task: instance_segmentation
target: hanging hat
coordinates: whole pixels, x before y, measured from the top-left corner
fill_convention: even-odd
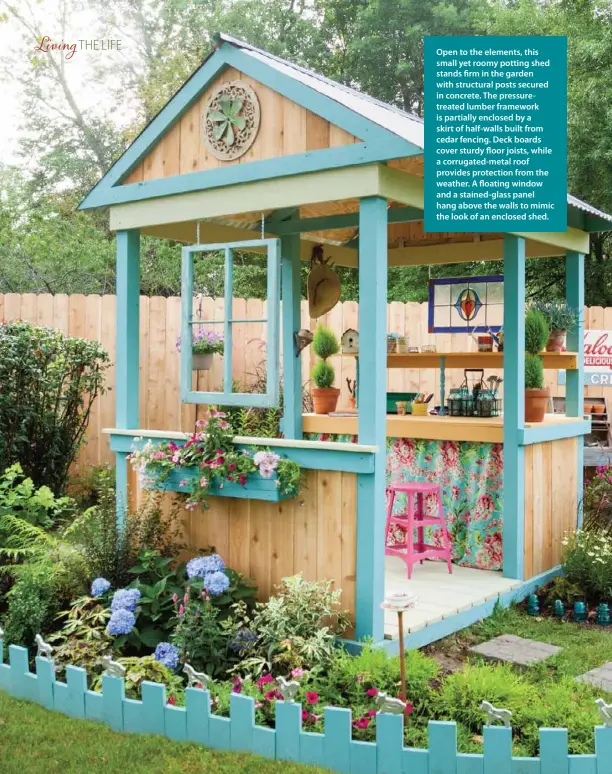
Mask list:
[[[307,288],[309,307],[309,314],[311,319],[316,319],[324,315],[332,309],[340,301],[341,289],[340,280],[337,274],[323,260],[323,250],[321,245],[314,247],[312,252],[311,269],[308,277]]]

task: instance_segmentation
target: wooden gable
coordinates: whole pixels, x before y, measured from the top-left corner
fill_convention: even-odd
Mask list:
[[[151,180],[249,162],[286,156],[360,142],[357,138],[236,69],[228,67],[204,92],[129,175],[123,180],[124,184]],[[256,93],[260,104],[260,127],[255,141],[242,157],[229,161],[220,160],[213,156],[205,145],[202,134],[202,117],[204,106],[212,91],[222,82],[231,80],[246,81]]]

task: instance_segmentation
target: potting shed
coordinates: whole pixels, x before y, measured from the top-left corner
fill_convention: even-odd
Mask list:
[[[282,379],[283,438],[235,438],[235,442],[271,449],[298,462],[306,472],[306,485],[298,498],[281,500],[254,488],[218,493],[208,511],[184,512],[185,535],[194,545],[215,545],[230,566],[254,578],[264,597],[281,578],[301,571],[309,579],[329,579],[343,589],[343,605],[354,615],[354,636],[396,647],[397,621],[379,606],[389,591],[417,590],[417,605],[404,616],[409,645],[419,646],[465,626],[489,613],[495,603],[522,596],[554,575],[560,559],[562,535],[577,525],[582,485],[582,436],[589,431],[589,420],[583,417],[582,323],[568,336],[567,351],[544,354],[546,369],[566,370],[566,414],[548,414],[541,424],[524,422],[525,261],[554,256],[565,262],[568,304],[583,308],[584,255],[589,249],[589,232],[612,229],[612,217],[568,195],[568,231],[561,233],[424,233],[423,228],[423,120],[225,35],[219,35],[213,52],[141,133],[82,202],[81,209],[108,208],[117,243],[116,427],[107,430],[116,455],[118,503],[128,502],[129,454],[139,439],[186,440],[177,427],[144,427],[139,412],[139,347],[140,237],[148,235],[182,242],[181,400],[184,404],[277,407]],[[436,352],[387,353],[387,279],[389,267],[481,261],[503,261],[503,352],[444,353],[442,337]],[[333,265],[359,269],[358,409],[354,417],[303,414],[300,359],[294,335],[300,328],[300,266],[318,244]],[[503,367],[503,416],[467,417],[387,413],[387,373],[392,368],[441,370]],[[445,516],[453,544],[453,573],[440,561],[417,565],[409,581],[401,558],[385,555],[386,485],[396,480],[439,483],[444,496]],[[267,387],[258,394],[234,392],[232,381],[232,327],[252,321],[232,303],[235,251],[265,255],[267,270],[266,339]],[[191,330],[203,322],[225,331],[224,390],[212,393],[192,369]],[[214,320],[199,321],[193,280],[211,252],[224,254],[224,296]]]

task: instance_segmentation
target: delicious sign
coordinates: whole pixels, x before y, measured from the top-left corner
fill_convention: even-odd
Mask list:
[[[589,385],[612,386],[612,331],[598,330],[585,330],[584,337],[584,376],[585,384]]]

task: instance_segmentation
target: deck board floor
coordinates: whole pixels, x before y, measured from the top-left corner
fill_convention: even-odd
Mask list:
[[[428,561],[414,567],[411,581],[407,579],[405,563],[398,557],[386,557],[385,574],[385,593],[408,591],[417,594],[417,604],[404,614],[404,628],[406,633],[413,632],[494,598],[514,587],[520,585],[521,581],[503,577],[501,572],[474,569],[453,565],[453,574],[449,574],[445,563]],[[398,634],[397,614],[385,612],[385,637],[397,638]]]

